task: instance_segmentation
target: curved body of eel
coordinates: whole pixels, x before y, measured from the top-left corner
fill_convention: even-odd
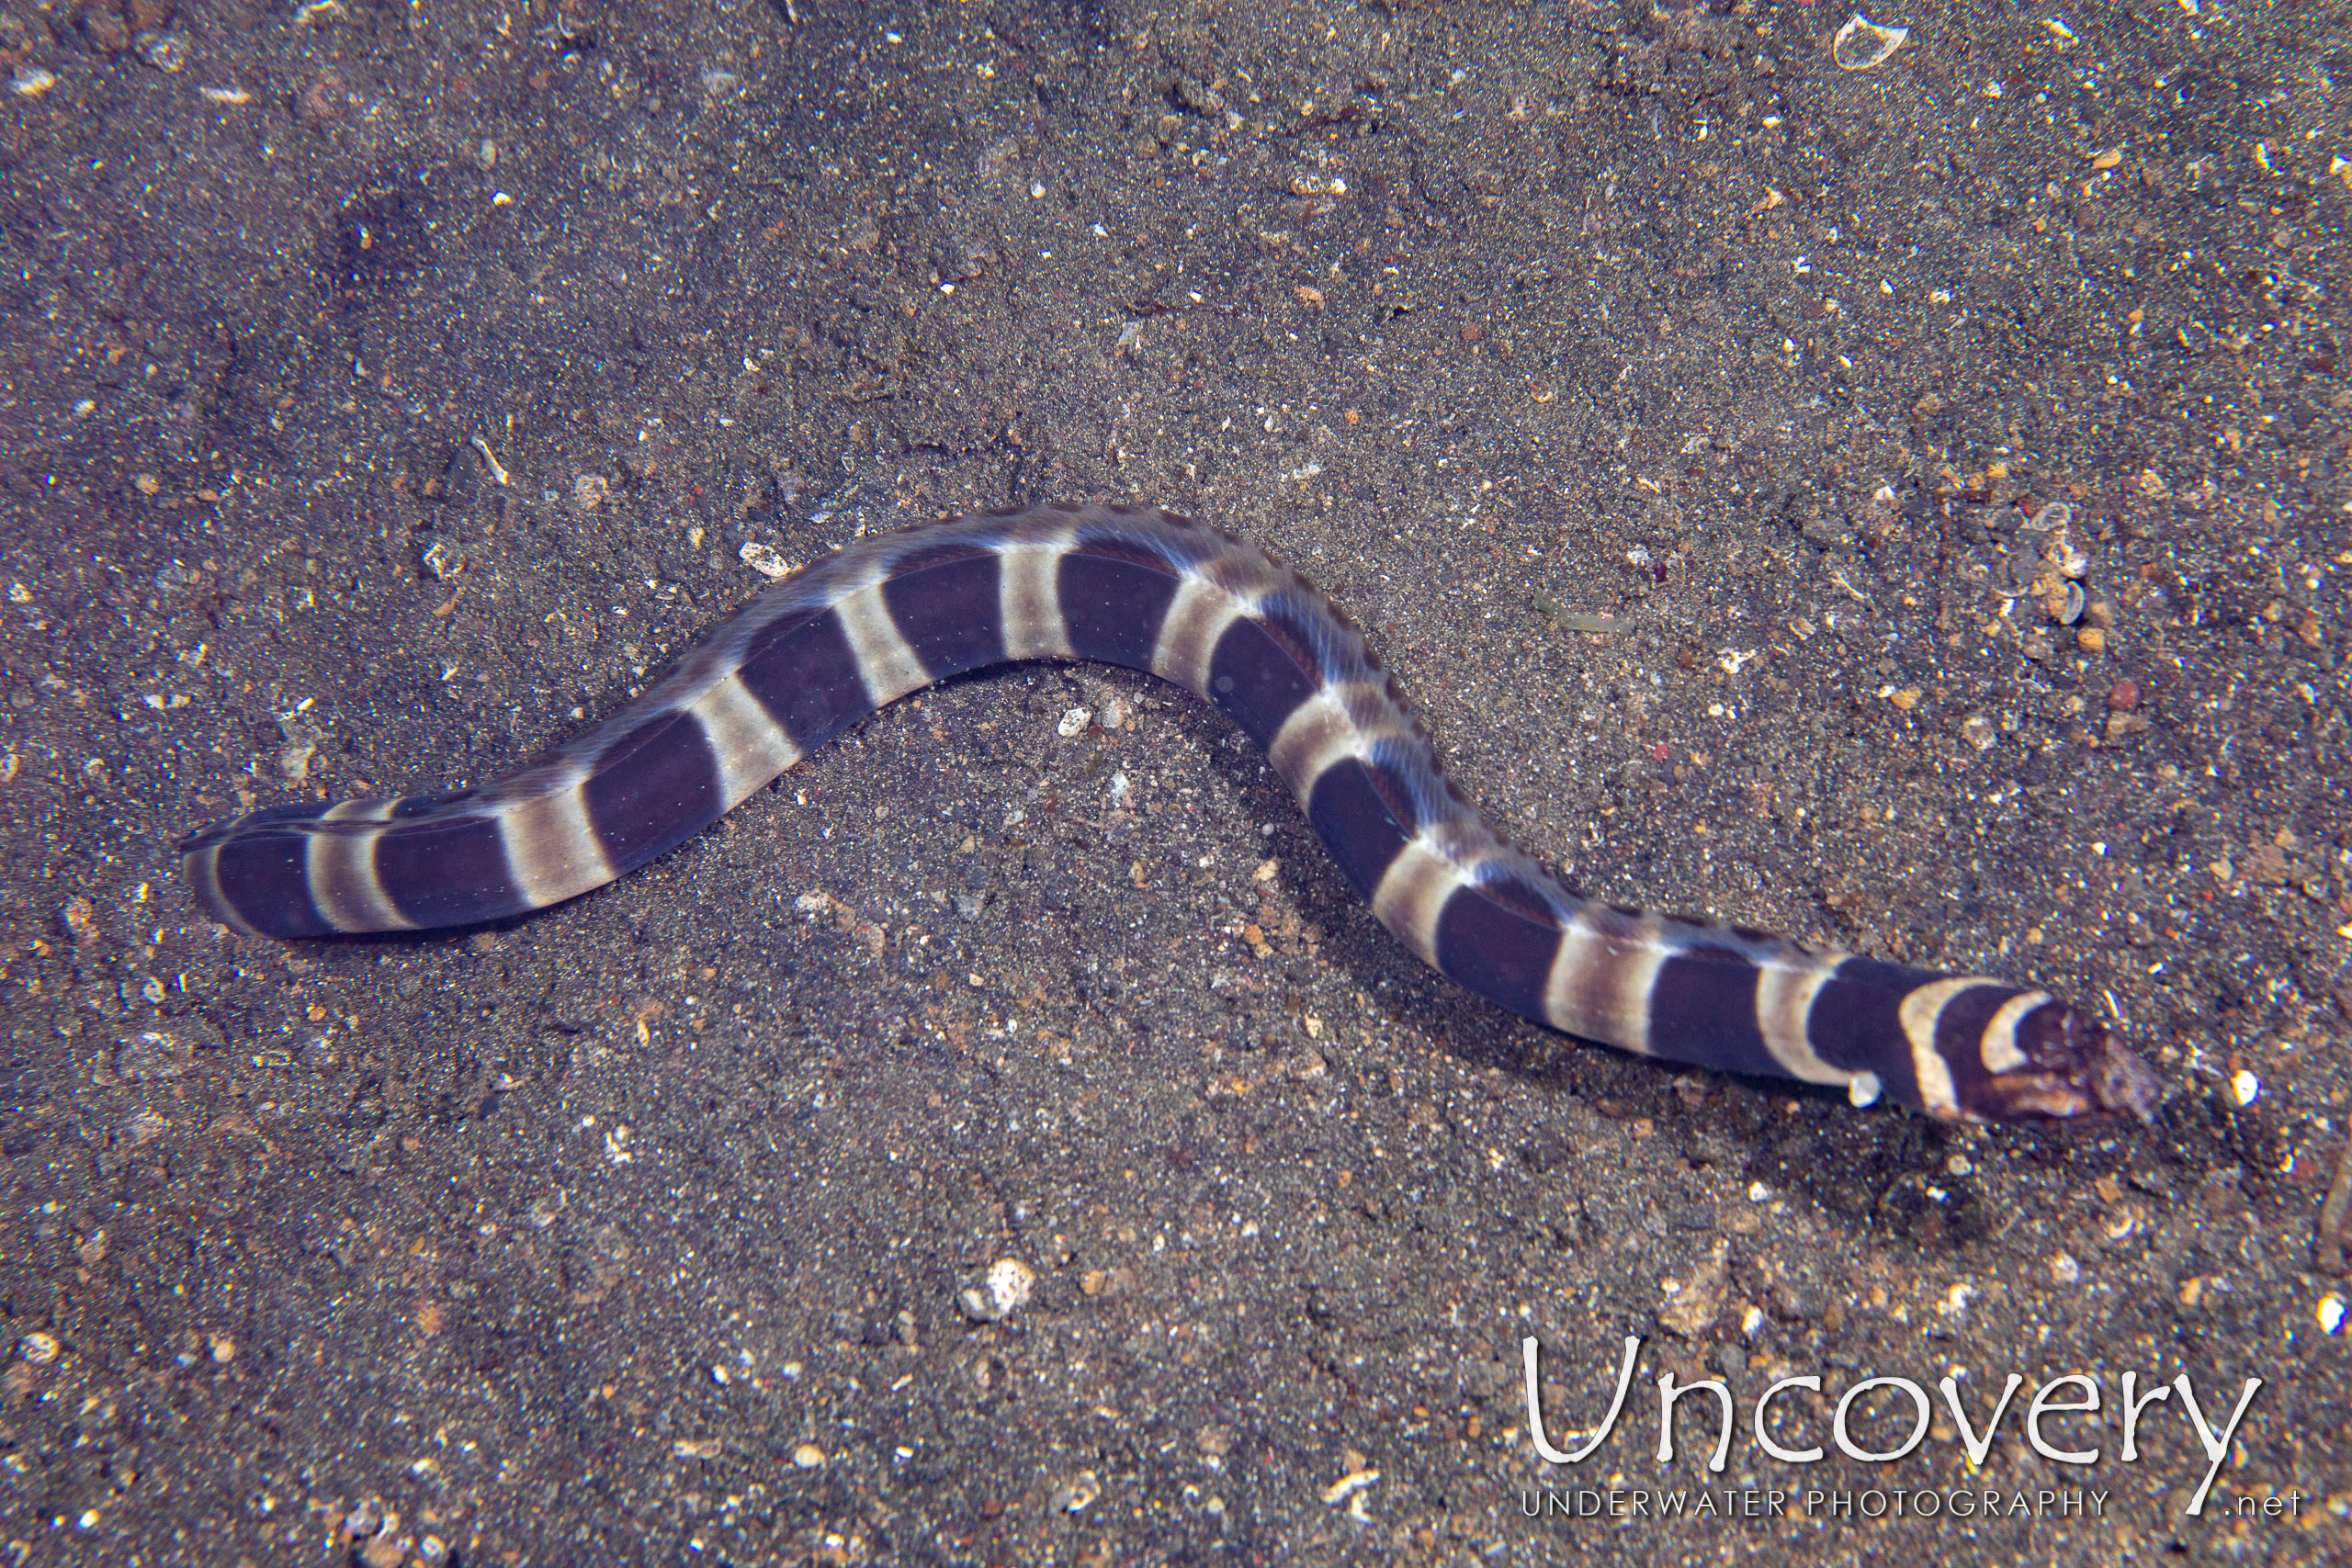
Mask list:
[[[724,623],[639,701],[531,768],[458,794],[276,807],[198,832],[180,845],[187,877],[205,910],[238,932],[287,939],[448,927],[510,917],[578,897],[670,851],[876,708],[956,673],[1013,660],[1093,660],[1158,674],[1219,708],[1263,749],[1347,877],[1389,931],[1426,963],[1491,1002],[1572,1035],[1703,1068],[1845,1086],[1858,1104],[1881,1093],[1944,1119],[2064,1118],[2126,1112],[2148,1119],[2162,1094],[2155,1075],[2083,1011],[2036,988],[1903,967],[1742,929],[1613,908],[1578,896],[1498,839],[1458,795],[1361,636],[1318,592],[1251,545],[1163,511],[1110,506],[1049,506],[954,519],[863,539],[768,589]]]

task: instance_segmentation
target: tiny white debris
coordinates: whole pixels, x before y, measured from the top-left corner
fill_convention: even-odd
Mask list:
[[[1324,1489],[1320,1495],[1324,1504],[1335,1506],[1376,1484],[1383,1474],[1378,1469],[1368,1468],[1352,1472],[1341,1477]]]
[[[253,102],[253,95],[243,87],[207,85],[199,88],[199,95],[211,103],[227,107],[241,107]]]
[[[1751,1202],[1761,1203],[1772,1200],[1776,1195],[1775,1190],[1760,1180],[1751,1182],[1746,1195]]]
[[[1949,1288],[1943,1300],[1937,1304],[1938,1314],[1949,1317],[1958,1317],[1965,1315],[1970,1301],[1978,1293],[1974,1287],[1964,1282],[1955,1282]]]
[[[739,558],[764,577],[775,581],[787,576],[794,569],[772,547],[761,542],[746,542],[739,551]]]
[[[797,1468],[807,1470],[822,1467],[827,1461],[827,1456],[821,1449],[812,1443],[803,1443],[796,1448],[792,1456],[793,1462]]]
[[[52,72],[35,66],[23,66],[17,69],[12,81],[12,89],[19,96],[29,98],[40,97],[56,85],[57,78]]]
[[[1135,806],[1132,782],[1123,771],[1114,772],[1110,782],[1108,793],[1111,806],[1114,809],[1129,810]]]
[[[965,1290],[958,1296],[958,1304],[967,1316],[977,1322],[996,1322],[1003,1319],[1030,1301],[1035,1280],[1035,1272],[1018,1259],[1002,1258],[991,1265],[980,1284]]]
[[[1093,718],[1092,710],[1083,706],[1074,706],[1065,710],[1057,727],[1057,734],[1065,739],[1075,737],[1086,729]]]
[[[605,1154],[610,1164],[620,1165],[630,1163],[634,1157],[630,1147],[632,1134],[628,1125],[621,1125],[606,1132],[605,1138]]]
[[[1742,1333],[1744,1337],[1752,1337],[1763,1324],[1765,1315],[1761,1309],[1751,1305],[1747,1308],[1742,1317]]]
[[[1125,697],[1114,694],[1103,701],[1095,720],[1104,730],[1117,730],[1125,726],[1132,712],[1131,705]]]
[[[23,1337],[19,1344],[19,1350],[25,1361],[35,1366],[46,1366],[54,1362],[62,1352],[62,1343],[53,1336],[45,1332],[37,1331]]]
[[[1879,27],[1857,12],[1842,26],[1833,39],[1833,59],[1838,66],[1846,70],[1870,70],[1886,62],[1907,39],[1908,28]]]
[[[2317,1305],[2315,1314],[2324,1332],[2332,1336],[2339,1332],[2346,1316],[2346,1303],[2340,1296],[2332,1293],[2322,1298]]]
[[[483,436],[477,433],[471,438],[471,444],[481,454],[492,477],[502,488],[511,483],[511,473],[503,466]]]
[[[1758,657],[1758,650],[1741,650],[1727,649],[1719,652],[1719,665],[1729,674],[1736,676],[1740,673],[1746,663]]]
[[[1099,1479],[1091,1470],[1083,1470],[1066,1478],[1055,1487],[1049,1497],[1049,1506],[1054,1512],[1080,1512],[1100,1497],[1102,1488]]]
[[[1865,1072],[1858,1075],[1848,1083],[1849,1102],[1857,1108],[1866,1108],[1875,1103],[1881,1096],[1883,1086],[1879,1077],[1873,1073]]]
[[[2242,1069],[2231,1077],[2231,1089],[2240,1106],[2251,1106],[2260,1091],[2260,1080],[2252,1071]]]

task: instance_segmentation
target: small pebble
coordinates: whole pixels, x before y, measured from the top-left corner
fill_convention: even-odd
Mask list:
[[[976,1322],[996,1322],[1004,1319],[1030,1301],[1035,1280],[1035,1272],[1018,1259],[1003,1258],[991,1265],[980,1284],[967,1289],[958,1295],[958,1304],[966,1315]]]
[[[2085,651],[2096,653],[2104,650],[2106,643],[2106,633],[2097,626],[2083,626],[2076,633],[2078,646]]]
[[[23,1337],[19,1343],[19,1350],[25,1361],[33,1366],[46,1366],[54,1362],[62,1352],[62,1346],[57,1337],[48,1333],[37,1331]]]
[[[803,1443],[796,1448],[792,1455],[793,1462],[797,1469],[808,1470],[822,1467],[827,1461],[827,1456],[821,1449],[811,1443]]]
[[[2067,1253],[2062,1250],[2050,1259],[2049,1271],[2054,1282],[2070,1285],[2078,1281],[2080,1277],[2079,1262]]]
[[[135,46],[141,60],[152,68],[164,73],[175,73],[185,67],[188,55],[188,39],[182,34],[164,32],[141,33],[135,41]]]
[[[1054,1512],[1080,1512],[1100,1497],[1102,1488],[1099,1479],[1091,1470],[1084,1470],[1066,1478],[1054,1488],[1049,1499],[1049,1506]]]
[[[2108,694],[2108,706],[2119,713],[2133,711],[2139,704],[2141,693],[2136,682],[2127,678],[2116,682]]]
[[[1075,737],[1086,729],[1092,720],[1093,715],[1091,709],[1081,706],[1074,706],[1065,710],[1057,726],[1057,734],[1065,739]]]
[[[762,575],[772,580],[785,578],[793,569],[774,548],[763,543],[751,542],[743,545],[739,551],[739,558]]]

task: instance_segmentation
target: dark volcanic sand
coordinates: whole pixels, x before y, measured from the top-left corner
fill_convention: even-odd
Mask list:
[[[0,358],[0,1021],[8,1046],[1,1190],[0,1545],[17,1563],[1539,1562],[1594,1543],[1637,1562],[2319,1562],[2352,1553],[2343,1207],[2321,1213],[2347,1136],[2346,512],[2344,6],[1919,6],[1884,64],[1840,70],[1827,6],[849,6],[228,5],[6,0]],[[614,709],[761,579],[749,567],[944,512],[1086,495],[1170,505],[1264,541],[1365,623],[1469,794],[1522,845],[1611,900],[1708,912],[1907,962],[2038,978],[2119,1019],[2172,1089],[2157,1126],[1977,1129],[1640,1063],[1518,1024],[1419,968],[1363,911],[1257,755],[1191,698],[1102,669],[1009,668],[901,703],[658,865],[541,918],[452,938],[287,947],[226,937],[190,908],[169,844],[246,804],[484,781]],[[1936,1401],[1923,1447],[1894,1463],[1772,1459],[1747,1425],[1757,1396],[1793,1374],[1774,1441],[1827,1445],[1835,1397],[1868,1376],[1908,1377]],[[1531,1450],[1519,1354],[1543,1340],[1553,1440],[1595,1422],[1624,1335],[1646,1338],[1625,1423],[1590,1461],[1555,1471]],[[1761,1518],[1527,1518],[1544,1484],[1723,1489]],[[2123,1462],[2121,1391],[2187,1374],[2212,1424],[2262,1377],[2200,1517],[2184,1511],[2210,1465],[2176,1398],[2149,1407]],[[1725,1382],[1741,1425],[1713,1472],[1713,1395],[1684,1398],[1674,1464],[1655,1460],[1658,1373]],[[2103,1413],[2044,1417],[2052,1462],[2027,1443],[2032,1390],[2070,1372],[2098,1380]],[[2026,1379],[1980,1472],[1934,1386],[1960,1368],[1970,1420]],[[1027,1304],[981,1324],[958,1301],[999,1258],[1035,1271]],[[2002,1517],[1895,1517],[1894,1489],[1999,1494]],[[1851,1440],[1894,1449],[1915,1418],[1892,1385],[1855,1406]],[[2060,502],[2085,577],[2035,579],[2050,543],[2018,524]],[[1070,708],[1133,721],[1058,734]]]

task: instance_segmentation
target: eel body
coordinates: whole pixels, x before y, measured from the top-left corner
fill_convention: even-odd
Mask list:
[[[672,850],[878,707],[956,673],[1016,660],[1095,660],[1150,672],[1210,702],[1261,747],[1350,882],[1385,928],[1424,962],[1498,1007],[1577,1037],[1702,1068],[1845,1087],[1858,1105],[1883,1095],[1941,1118],[1973,1121],[2131,1113],[2147,1120],[2162,1095],[2155,1075],[2086,1012],[2038,988],[1890,964],[1746,929],[1618,908],[1581,897],[1501,840],[1456,792],[1363,638],[1318,591],[1248,543],[1161,510],[1086,504],[971,515],[865,538],[774,585],[721,625],[663,680],[612,719],[519,773],[460,793],[276,807],[198,831],[180,845],[185,874],[203,909],[234,931],[285,940],[436,929],[505,919],[577,897]]]

